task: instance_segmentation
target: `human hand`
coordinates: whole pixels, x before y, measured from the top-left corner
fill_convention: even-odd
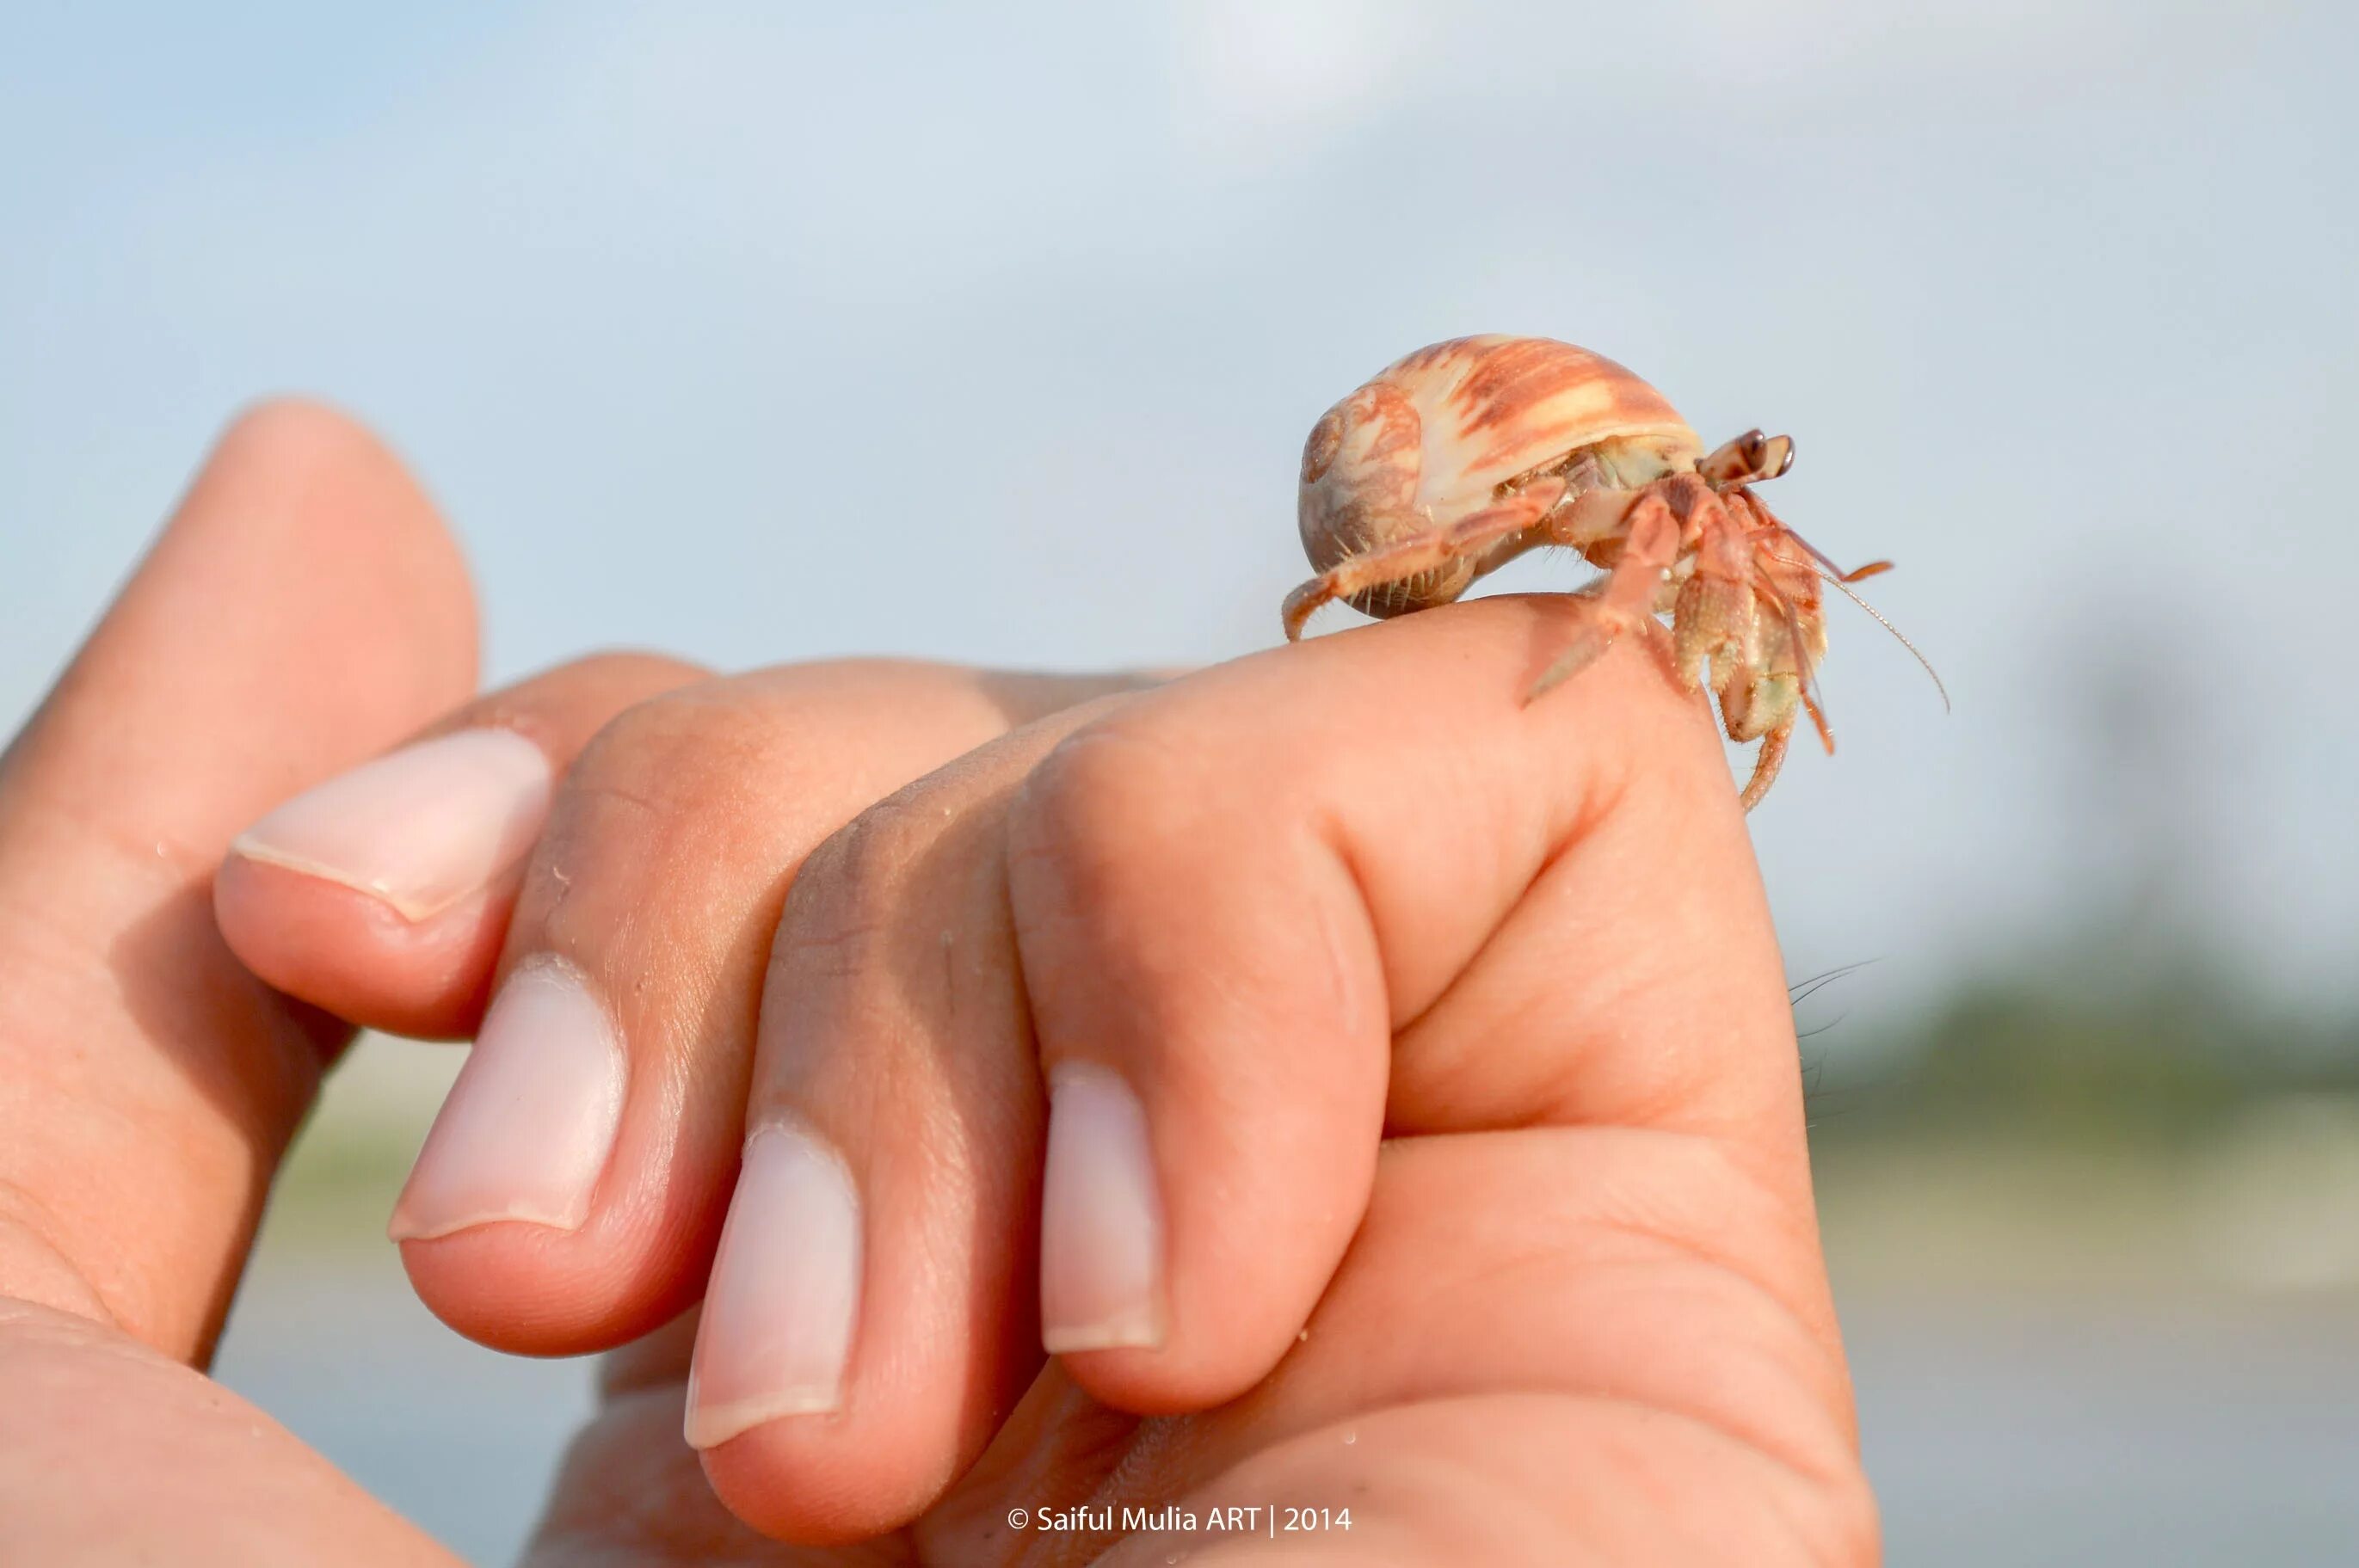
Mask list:
[[[414,964],[419,928],[352,888],[303,874],[306,834],[336,839],[337,795],[314,796],[223,873],[221,914],[240,953],[279,985],[346,1016],[461,1032],[496,973],[506,988],[396,1216],[412,1280],[435,1311],[485,1343],[542,1354],[623,1346],[542,1527],[546,1560],[821,1560],[763,1545],[712,1500],[775,1536],[919,1561],[1164,1561],[1184,1535],[1191,1559],[1864,1563],[1875,1530],[1810,1202],[1795,1043],[1767,909],[1712,728],[1635,643],[1530,708],[1518,699],[1582,607],[1541,599],[1484,601],[1340,635],[1039,718],[855,816],[892,770],[850,764],[824,738],[893,704],[839,672],[775,672],[685,687],[636,705],[574,760],[563,694],[525,687],[463,721],[524,731],[567,763],[494,966],[496,897]],[[1121,1509],[1286,1508],[1353,1521],[1291,1536],[1121,1528]],[[691,1383],[689,1319],[717,1243]],[[1060,1511],[1112,1504],[1113,1525]]]
[[[277,404],[234,426],[103,623],[0,762],[0,1563],[447,1564],[449,1556],[264,1415],[203,1377],[278,1158],[350,1029],[258,982],[216,932],[212,885],[232,836],[287,797],[399,744],[464,701],[474,687],[475,616],[462,566],[429,505],[390,455],[339,415]],[[480,873],[453,886],[392,880],[378,900],[311,881],[282,913],[363,922],[376,935],[348,999],[353,1015],[421,1031],[472,1029],[538,815],[513,750],[458,776],[478,805],[512,784],[505,808],[452,818],[440,854]],[[1068,697],[1124,684],[1004,679],[914,665],[859,665],[814,686],[805,740],[832,760],[809,769],[800,809],[821,824]],[[538,743],[564,754],[646,697],[701,677],[678,661],[621,654],[584,661],[527,684]],[[300,921],[276,928],[285,951],[332,960],[334,942],[309,949]],[[616,1533],[648,1498],[615,1498]]]
[[[388,455],[338,416],[279,405],[253,413],[232,429],[106,618],[0,762],[0,1563],[426,1563],[450,1559],[264,1416],[201,1376],[244,1262],[272,1169],[347,1031],[272,993],[235,962],[215,930],[209,888],[230,836],[280,797],[378,752],[465,698],[474,685],[475,626],[462,567],[425,502]]]

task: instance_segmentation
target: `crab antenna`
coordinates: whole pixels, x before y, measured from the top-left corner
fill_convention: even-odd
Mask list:
[[[1850,586],[1850,581],[1890,568],[1890,562],[1875,562],[1847,574],[1826,555],[1777,517],[1747,491],[1744,498],[1786,537],[1794,540],[1818,565],[1812,569],[1866,613],[1906,648],[1933,680],[1947,714],[1954,709],[1940,675],[1923,653],[1894,624]]]
[[[1933,681],[1943,703],[1945,712],[1953,711],[1945,686],[1928,658],[1894,624],[1847,584],[1843,577],[1832,571],[1826,571],[1820,574],[1831,584],[1875,620],[1908,651]]]
[[[1773,515],[1772,519],[1783,534],[1802,547],[1818,565],[1819,575],[1858,606],[1906,648],[1932,679],[1947,713],[1954,711],[1944,684],[1929,659],[1897,628],[1850,586],[1852,580],[1889,568],[1889,562],[1876,562],[1848,574],[1804,537]]]
[[[1849,583],[1891,569],[1891,561],[1876,561],[1847,572],[1843,569],[1828,556],[1811,544],[1780,519],[1774,519],[1778,527],[1822,568],[1829,580],[1843,583]]]

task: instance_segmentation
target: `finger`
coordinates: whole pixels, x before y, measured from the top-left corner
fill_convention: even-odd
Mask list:
[[[1417,618],[1197,676],[1091,719],[1033,766],[1068,725],[1046,725],[942,772],[865,815],[810,863],[781,924],[748,1119],[755,1130],[703,1316],[689,1429],[722,1496],[749,1522],[792,1540],[845,1539],[898,1523],[965,1465],[1037,1363],[1034,1281],[1043,1340],[1095,1394],[1132,1411],[1198,1410],[1241,1393],[1290,1346],[1361,1215],[1386,1115],[1389,1038],[1438,1001],[1548,868],[1649,834],[1693,841],[1658,859],[1707,891],[1692,908],[1656,901],[1643,880],[1585,890],[1640,950],[1709,936],[1715,961],[1784,1002],[1733,791],[1704,720],[1643,657],[1609,660],[1546,708],[1521,706],[1534,649],[1560,643],[1566,605],[1528,601]],[[1666,1026],[1656,999],[1634,989],[1581,1024],[1618,1039]],[[1704,1114],[1714,1087],[1679,1099],[1602,1096],[1586,1109],[1638,1118]],[[1489,1087],[1471,1106],[1510,1123],[1550,1110]],[[1450,1110],[1416,1095],[1397,1106],[1408,1124],[1438,1123]],[[1526,1042],[1501,1038],[1502,1077],[1531,1073]],[[1722,1008],[1715,1019],[1764,1044],[1757,1016]],[[1041,1134],[1043,1066],[1056,1108]]]
[[[464,1038],[478,1025],[528,853],[542,831],[558,779],[593,734],[625,708],[702,677],[698,666],[657,655],[615,653],[573,662],[475,701],[438,720],[420,737],[277,806],[234,839],[214,883],[214,912],[228,946],[249,968],[280,990],[359,1025],[419,1038]]]
[[[449,1323],[489,1345],[530,1353],[572,1353],[620,1344],[676,1315],[701,1293],[742,1140],[744,1103],[767,945],[788,887],[809,850],[879,795],[1037,713],[1131,678],[1011,677],[908,662],[872,660],[787,668],[685,687],[625,709],[588,745],[565,776],[523,878],[493,1004],[398,1203],[391,1227],[420,1297]]]
[[[1704,716],[1635,643],[1539,704],[1522,701],[1535,652],[1560,644],[1580,602],[1527,599],[1423,615],[1176,683],[1076,732],[1032,774],[1008,827],[1009,893],[1043,1069],[1055,1088],[1046,1158],[1041,1241],[1042,1324],[1077,1380],[1108,1403],[1145,1412],[1201,1409],[1236,1396],[1263,1378],[1294,1339],[1363,1215],[1381,1133],[1574,1121],[1708,1135],[1801,1213],[1809,1209],[1795,1048],[1774,937],[1733,789]],[[1799,1299],[1823,1293],[1823,1281],[1798,1254],[1780,1284]]]
[[[291,1008],[238,965],[214,931],[207,886],[230,837],[276,801],[375,752],[467,696],[474,676],[474,612],[462,562],[427,502],[391,455],[341,415],[282,403],[251,412],[228,430],[161,536],[0,767],[0,1079],[11,1087],[0,1115],[0,1292],[108,1319],[168,1354],[202,1358],[218,1329],[275,1162],[315,1088],[322,1051],[342,1036],[317,1015]]]
[[[701,1315],[685,1428],[719,1494],[738,1515],[767,1532],[807,1542],[863,1540],[915,1519],[983,1450],[1040,1366],[1033,1242],[1045,1103],[1036,1069],[1002,856],[1006,807],[1032,765],[1064,735],[1121,697],[1053,715],[965,757],[865,810],[805,860],[772,945],[743,1162]]]

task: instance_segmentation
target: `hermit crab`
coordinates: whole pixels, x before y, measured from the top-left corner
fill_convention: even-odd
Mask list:
[[[1710,686],[1730,740],[1761,742],[1741,801],[1749,811],[1777,777],[1800,710],[1807,711],[1830,753],[1833,745],[1813,676],[1826,646],[1821,579],[1857,600],[1846,585],[1889,568],[1884,561],[1843,572],[1779,521],[1750,488],[1783,474],[1793,460],[1793,441],[1751,430],[1710,452],[1664,396],[1621,365],[1568,342],[1493,334],[1442,341],[1401,358],[1327,412],[1313,427],[1303,452],[1299,504],[1300,539],[1318,576],[1288,594],[1282,610],[1287,638],[1296,641],[1312,612],[1335,599],[1381,618],[1450,603],[1482,576],[1537,546],[1568,546],[1607,574],[1582,591],[1591,605],[1579,633],[1530,690],[1533,698],[1581,670],[1625,633],[1663,636],[1657,616],[1669,614],[1671,665],[1690,692]]]

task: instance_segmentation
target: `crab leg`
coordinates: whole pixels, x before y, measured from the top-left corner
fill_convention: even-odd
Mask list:
[[[1571,645],[1550,665],[1527,694],[1526,702],[1532,701],[1589,665],[1626,632],[1659,627],[1653,611],[1664,573],[1677,558],[1682,535],[1681,523],[1661,491],[1649,488],[1624,514],[1625,541],[1620,556],[1590,605],[1590,611]]]
[[[1814,577],[1781,585],[1773,566],[1792,565],[1772,546],[1777,535],[1745,531],[1734,501],[1783,532],[1748,493],[1718,503],[1700,528],[1696,570],[1680,591],[1674,611],[1674,638],[1682,682],[1691,687],[1701,681],[1707,659],[1725,734],[1737,742],[1758,739],[1759,747],[1740,802],[1747,812],[1767,793],[1788,753],[1799,707],[1810,713],[1830,752],[1833,747],[1810,678],[1813,651],[1809,632],[1792,597],[1797,592],[1816,596]]]
[[[1568,487],[1561,479],[1545,479],[1449,526],[1405,537],[1379,550],[1351,558],[1289,592],[1283,606],[1283,622],[1288,642],[1299,640],[1309,616],[1330,601],[1351,598],[1372,589],[1407,581],[1451,565],[1540,523],[1564,497]]]
[[[1740,807],[1747,813],[1765,796],[1779,772],[1788,750],[1792,730],[1790,724],[1767,732],[1761,740],[1753,768],[1740,796]]]

